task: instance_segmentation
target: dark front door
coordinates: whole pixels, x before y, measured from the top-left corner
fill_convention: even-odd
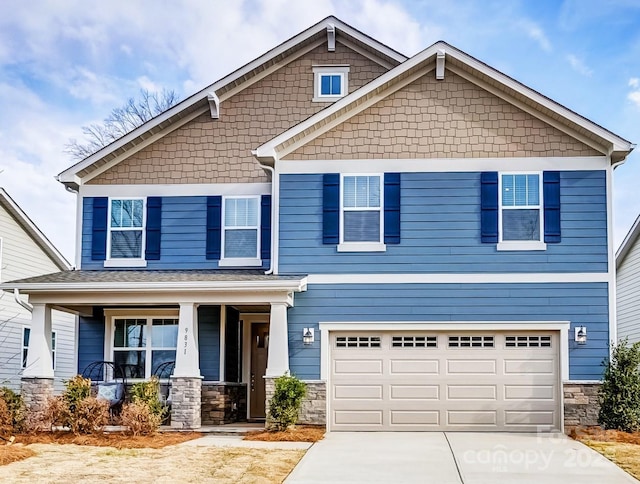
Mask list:
[[[254,419],[262,419],[266,417],[265,408],[265,396],[266,398],[264,376],[266,372],[269,337],[269,323],[253,323],[251,326],[251,363],[250,388],[250,418]]]

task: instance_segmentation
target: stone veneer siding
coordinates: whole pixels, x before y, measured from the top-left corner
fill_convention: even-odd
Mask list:
[[[290,160],[339,159],[392,159],[447,158],[602,156],[599,152],[457,75],[448,71],[444,80],[438,82],[431,72],[306,144],[283,158]]]
[[[387,69],[337,42],[335,52],[328,52],[326,43],[314,49],[231,97],[221,102],[219,119],[215,120],[207,112],[129,157],[110,169],[90,180],[88,184],[137,184],[236,183],[267,182],[267,177],[251,153],[253,149],[331,104],[326,102],[312,102],[314,95],[313,65],[349,65],[349,92],[353,91],[384,73]]]
[[[326,425],[326,382],[322,381],[305,381],[307,388],[307,394],[302,404],[298,417],[298,423],[312,425]],[[274,393],[275,387],[274,378],[265,378],[266,392],[266,400],[267,418],[266,427],[269,428],[269,402]]]
[[[237,422],[246,420],[247,410],[247,389],[246,384],[237,383],[202,382],[202,407],[201,412],[203,425],[219,425]]]
[[[21,392],[25,405],[29,411],[38,412],[45,409],[48,399],[54,395],[54,378],[22,378],[21,383]]]
[[[196,429],[201,427],[201,390],[202,382],[201,378],[177,377],[171,377],[172,391],[171,427],[177,429]]]
[[[563,383],[564,401],[564,417],[565,431],[568,432],[573,428],[577,426],[587,426],[598,425],[598,415],[600,407],[598,399],[598,395],[601,385],[600,383]]]

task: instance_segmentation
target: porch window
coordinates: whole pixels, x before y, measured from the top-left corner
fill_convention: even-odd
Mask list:
[[[224,215],[223,220],[222,243],[223,251],[220,265],[241,266],[257,266],[262,264],[259,258],[259,231],[260,227],[259,214],[259,197],[225,197],[223,211]]]
[[[111,199],[109,209],[110,213],[109,218],[109,235],[108,239],[109,245],[109,259],[143,259],[144,217],[144,199],[139,198]]]
[[[152,375],[152,371],[164,362],[175,361],[178,329],[178,318],[116,318],[114,322],[114,364],[127,367],[127,374],[135,378],[148,378]]]
[[[27,366],[27,361],[29,345],[30,335],[30,328],[27,327],[23,327],[22,340],[22,361],[21,366],[24,370]],[[54,371],[56,367],[56,351],[57,335],[55,331],[52,331],[51,350],[53,367]]]

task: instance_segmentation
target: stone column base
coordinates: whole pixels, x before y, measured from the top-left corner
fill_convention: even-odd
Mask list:
[[[304,381],[307,386],[307,394],[302,403],[298,416],[298,423],[309,425],[326,425],[326,382],[322,381]],[[267,412],[266,427],[270,429],[269,404],[275,390],[275,378],[265,378],[266,392],[266,408]]]
[[[577,426],[591,426],[598,425],[598,415],[600,408],[598,397],[601,383],[581,383],[563,383],[564,401],[564,416],[565,432],[568,433]]]
[[[212,382],[203,382],[202,387],[202,425],[220,425],[242,421],[246,421],[247,411],[247,389],[246,384],[242,383]]]
[[[38,412],[42,411],[46,408],[48,400],[53,397],[54,389],[54,378],[22,378],[21,383],[21,392],[25,405],[30,412]]]
[[[171,416],[171,427],[175,429],[197,429],[201,427],[201,393],[202,379],[199,377],[175,377],[171,376],[171,395],[172,399]]]

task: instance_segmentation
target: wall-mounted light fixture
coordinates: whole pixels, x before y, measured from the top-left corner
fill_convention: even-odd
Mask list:
[[[314,341],[314,328],[304,328],[303,331],[303,341],[304,345],[311,345]]]
[[[578,326],[574,328],[575,332],[575,342],[580,345],[582,345],[586,344],[587,340],[587,330],[585,326]]]

